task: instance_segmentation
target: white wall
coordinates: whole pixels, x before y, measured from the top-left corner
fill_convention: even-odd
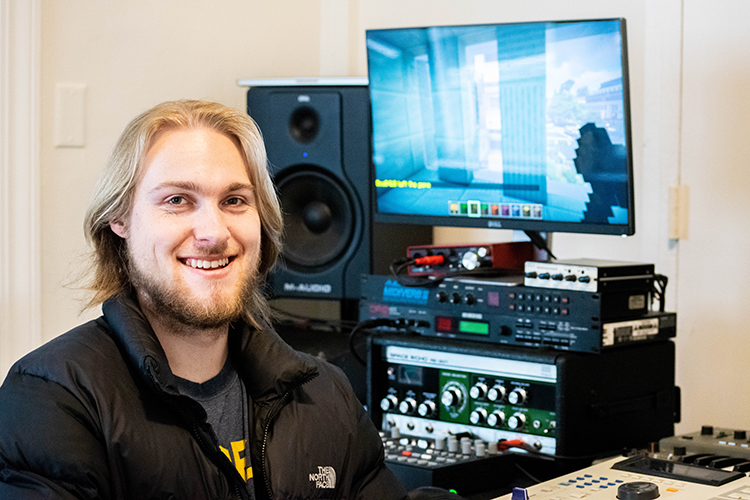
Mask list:
[[[42,30],[42,142],[41,146],[42,206],[43,335],[47,340],[80,323],[82,319],[98,316],[98,310],[90,310],[79,316],[82,304],[74,299],[83,295],[70,285],[86,261],[86,248],[82,228],[83,217],[94,181],[110,149],[127,123],[139,113],[164,100],[187,98],[211,99],[241,109],[245,106],[245,89],[236,84],[239,79],[317,75],[319,71],[320,1],[288,0],[269,2],[263,0],[208,2],[197,0],[136,1],[126,0],[102,2],[44,0],[43,5]],[[55,87],[57,83],[86,85],[86,145],[81,148],[59,148],[54,146],[54,127]]]
[[[628,22],[633,130],[635,154],[637,234],[631,237],[555,234],[554,249],[559,258],[590,257],[649,261],[670,278],[667,307],[678,312],[678,382],[683,391],[683,422],[677,432],[691,431],[703,423],[747,428],[750,405],[750,385],[744,383],[744,354],[750,352],[750,338],[744,326],[743,307],[750,307],[750,297],[742,279],[748,272],[749,237],[746,233],[750,177],[745,166],[750,67],[748,59],[750,37],[742,22],[750,16],[750,4],[742,0],[726,0],[708,3],[697,0],[595,0],[515,2],[508,0],[229,0],[211,3],[195,0],[89,2],[62,0],[42,1],[41,130],[42,328],[46,340],[98,313],[94,310],[79,316],[75,291],[60,286],[70,279],[86,249],[80,227],[93,180],[121,129],[137,113],[161,100],[179,98],[212,98],[242,109],[245,91],[235,84],[238,79],[284,76],[365,76],[364,29],[385,27],[624,16]],[[86,142],[83,148],[56,148],[53,144],[54,87],[59,83],[86,84]],[[667,189],[680,183],[690,187],[689,239],[671,241],[667,235]],[[508,238],[500,233],[440,229],[435,233],[440,241],[492,240]]]
[[[750,426],[750,386],[748,382],[747,360],[750,355],[750,331],[747,320],[750,309],[750,288],[745,280],[750,273],[750,177],[748,162],[750,155],[750,37],[746,22],[750,15],[750,3],[739,1],[704,2],[692,0],[686,3],[684,15],[684,60],[681,129],[682,128],[680,181],[690,187],[690,210],[689,239],[680,243],[678,272],[677,309],[679,313],[678,376],[683,388],[687,420],[696,418],[696,412],[704,422],[723,422],[732,426]]]

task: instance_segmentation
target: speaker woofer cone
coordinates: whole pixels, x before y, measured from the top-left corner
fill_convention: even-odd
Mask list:
[[[334,177],[327,173],[306,169],[276,179],[282,209],[284,213],[285,238],[282,256],[285,265],[291,269],[307,271],[322,268],[338,261],[350,246],[355,228],[354,209],[350,196]]]

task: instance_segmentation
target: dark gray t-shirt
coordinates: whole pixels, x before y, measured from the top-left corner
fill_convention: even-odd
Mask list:
[[[178,384],[179,392],[196,400],[202,405],[207,414],[207,420],[212,427],[217,437],[220,449],[232,463],[246,482],[251,498],[254,498],[253,471],[249,452],[251,412],[249,397],[241,380],[228,360],[221,372],[213,378],[203,383],[196,383],[183,379],[178,378]]]

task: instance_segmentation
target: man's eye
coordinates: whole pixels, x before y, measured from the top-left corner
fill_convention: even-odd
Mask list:
[[[182,204],[183,200],[184,200],[182,196],[172,196],[168,201],[168,203],[174,205],[178,205]]]
[[[238,197],[232,197],[227,200],[227,204],[230,205],[238,205],[242,203],[242,199]]]

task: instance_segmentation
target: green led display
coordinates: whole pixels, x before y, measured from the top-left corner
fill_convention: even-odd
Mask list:
[[[459,321],[459,331],[463,333],[489,335],[489,324],[485,323],[476,322],[468,321]]]

